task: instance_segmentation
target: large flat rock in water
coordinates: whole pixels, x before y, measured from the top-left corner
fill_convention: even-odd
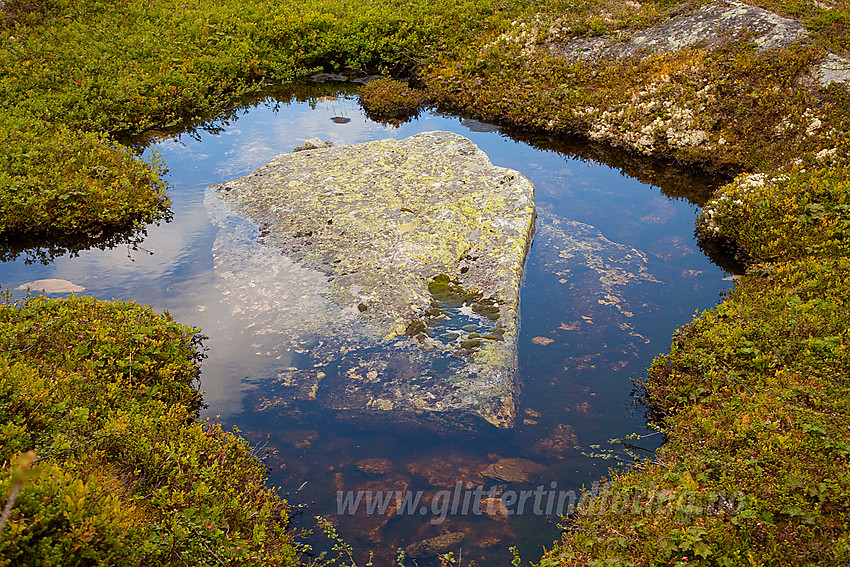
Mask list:
[[[282,348],[299,353],[295,363],[275,369],[273,378],[260,384],[258,400],[264,409],[285,408],[294,400],[309,399],[345,414],[379,416],[399,421],[475,424],[479,417],[498,427],[511,427],[515,416],[517,313],[520,280],[535,221],[533,184],[516,171],[493,166],[485,154],[467,138],[448,132],[426,132],[401,140],[384,140],[342,147],[323,147],[281,155],[246,177],[211,187],[206,195],[209,214],[220,228],[214,247],[216,282],[231,303],[233,313],[259,336],[271,334]]]

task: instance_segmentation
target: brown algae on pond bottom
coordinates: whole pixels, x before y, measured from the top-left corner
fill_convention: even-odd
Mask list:
[[[284,407],[293,399],[315,399],[327,407],[358,416],[392,413],[392,419],[429,422],[474,423],[474,415],[498,427],[512,427],[515,418],[517,313],[520,280],[536,217],[533,185],[518,172],[492,165],[488,157],[470,140],[451,132],[425,132],[400,141],[386,140],[339,147],[318,148],[281,155],[248,176],[212,187],[206,198],[211,217],[220,228],[214,249],[217,282],[234,300],[234,312],[263,312],[261,332],[280,334],[282,341],[305,355],[310,363],[282,369],[267,387],[264,408]],[[259,293],[267,298],[256,307],[248,298]],[[277,304],[288,314],[285,321],[274,312]]]

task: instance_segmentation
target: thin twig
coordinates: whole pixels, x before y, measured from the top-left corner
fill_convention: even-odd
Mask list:
[[[9,498],[0,517],[0,543],[3,539],[3,529],[9,517],[16,498],[24,482],[20,480],[14,484]]]
[[[225,566],[226,564],[212,551],[202,539],[200,535],[193,529],[192,531],[196,536],[204,547],[216,560],[220,565]]]

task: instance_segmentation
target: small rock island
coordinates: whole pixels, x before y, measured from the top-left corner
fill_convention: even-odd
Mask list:
[[[216,275],[234,302],[233,312],[249,318],[253,310],[263,309],[266,315],[256,332],[279,332],[302,355],[300,364],[280,369],[276,378],[261,386],[260,403],[266,409],[286,407],[293,400],[315,400],[322,406],[350,416],[383,418],[391,421],[474,427],[482,419],[499,428],[512,427],[515,416],[518,299],[523,266],[535,227],[534,185],[515,170],[496,167],[472,141],[451,132],[424,132],[402,140],[389,139],[341,147],[311,141],[289,154],[283,154],[245,177],[210,187],[206,203],[219,232],[214,249]]]

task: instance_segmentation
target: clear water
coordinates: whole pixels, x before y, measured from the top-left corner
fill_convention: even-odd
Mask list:
[[[61,255],[45,263],[26,261],[32,250],[0,264],[0,283],[13,289],[29,281],[50,278],[67,279],[98,298],[132,300],[170,311],[178,321],[201,327],[209,337],[202,379],[208,415],[239,428],[248,439],[267,448],[271,482],[302,508],[296,524],[307,529],[315,526],[312,516],[322,514],[339,524],[341,535],[356,548],[362,565],[367,550],[375,551],[375,565],[391,564],[398,548],[448,532],[464,532],[463,565],[510,565],[509,545],[518,545],[524,558],[537,558],[558,536],[560,519],[553,511],[536,513],[530,500],[521,516],[463,514],[463,502],[440,523],[440,490],[454,490],[458,482],[505,491],[533,490],[538,486],[580,492],[618,463],[588,454],[603,452],[609,439],[648,431],[643,408],[634,401],[632,378],[641,378],[655,355],[667,349],[674,328],[690,320],[696,310],[711,307],[730,284],[728,275],[702,253],[692,233],[698,203],[710,193],[714,180],[697,173],[580,142],[502,131],[496,126],[430,111],[396,128],[367,120],[350,90],[293,97],[282,94],[235,109],[228,116],[182,132],[162,132],[144,151],[161,153],[169,169],[173,222],[149,227],[142,242]],[[351,423],[307,404],[292,403],[269,409],[259,407],[264,387],[279,368],[298,365],[300,355],[253,334],[214,281],[212,247],[217,233],[203,202],[207,186],[244,175],[314,136],[345,145],[387,137],[401,138],[427,130],[450,130],[468,137],[488,154],[494,164],[519,170],[535,184],[540,221],[527,262],[520,309],[519,373],[522,387],[517,428],[440,436],[409,428]],[[424,497],[413,513],[397,516],[336,513],[339,490],[423,490]],[[480,470],[499,459],[522,457],[542,465],[527,483],[509,484],[483,477]],[[386,459],[388,470],[378,474],[364,472],[363,459]],[[642,442],[648,457],[661,440],[656,436]],[[319,550],[330,546],[319,536],[307,539]],[[434,558],[416,560],[420,566],[437,564]],[[6,248],[0,256],[14,256]]]

